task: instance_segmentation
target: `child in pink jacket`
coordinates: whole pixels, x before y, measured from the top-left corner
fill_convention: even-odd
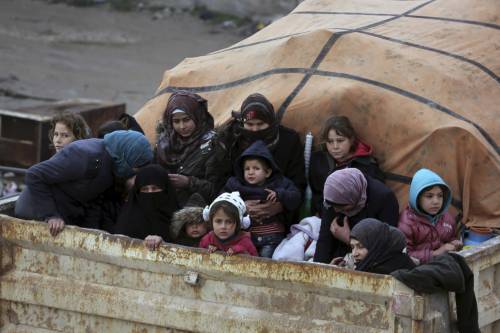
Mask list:
[[[258,256],[257,251],[250,237],[250,233],[241,230],[241,225],[246,209],[245,203],[241,198],[239,192],[234,192],[230,193],[223,193],[216,198],[209,207],[204,208],[203,217],[212,225],[212,230],[201,239],[199,248],[207,248],[210,253],[219,250],[224,252],[228,255],[239,254],[247,254],[253,256]]]
[[[398,227],[405,235],[407,242],[407,251],[410,256],[417,259],[422,263],[426,263],[434,256],[451,251],[456,251],[461,249],[462,243],[457,237],[456,225],[454,217],[448,212],[448,208],[451,202],[451,190],[439,175],[428,169],[420,169],[415,174],[411,183],[409,197],[409,204],[402,213],[400,217]]]

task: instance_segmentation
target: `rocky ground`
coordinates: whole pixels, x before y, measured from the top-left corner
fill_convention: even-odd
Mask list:
[[[251,31],[248,25],[242,27],[241,22],[199,9],[192,11],[148,7],[146,3],[136,5],[128,11],[120,11],[104,1],[95,1],[93,6],[79,7],[39,0],[0,0],[0,108],[6,109],[42,103],[49,100],[79,98],[89,98],[125,102],[129,113],[134,113],[154,94],[165,70],[174,66],[186,57],[195,57],[233,44]]]

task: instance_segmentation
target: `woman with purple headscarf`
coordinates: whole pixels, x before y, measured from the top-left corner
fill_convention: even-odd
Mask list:
[[[316,262],[330,263],[333,258],[342,257],[349,252],[350,231],[360,220],[368,218],[374,218],[393,226],[397,226],[399,215],[399,205],[393,192],[381,182],[363,174],[360,170],[353,168],[347,168],[333,172],[327,179],[324,188],[324,204],[321,227],[314,260]]]
[[[223,183],[225,175],[231,167],[228,162],[224,161],[225,152],[215,138],[213,117],[208,111],[206,99],[194,93],[181,91],[170,95],[164,114],[160,133],[156,146],[156,157],[159,164],[166,168],[169,173],[169,179],[176,192],[180,207],[184,205],[192,194],[199,193],[207,203],[214,199]]]

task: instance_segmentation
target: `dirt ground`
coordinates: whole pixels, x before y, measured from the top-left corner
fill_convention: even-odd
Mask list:
[[[125,102],[129,113],[134,113],[153,95],[161,80],[164,70],[174,66],[186,57],[195,57],[230,45],[243,38],[232,31],[220,29],[187,13],[176,13],[170,16],[155,16],[148,12],[120,12],[101,7],[82,8],[31,0],[0,0],[0,107],[5,109],[42,103],[44,98],[56,99],[89,98]],[[34,96],[42,99],[25,99],[24,96]]]

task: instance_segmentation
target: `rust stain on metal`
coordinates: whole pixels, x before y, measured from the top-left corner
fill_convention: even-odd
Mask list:
[[[338,269],[325,265],[275,261],[245,256],[227,256],[220,253],[208,254],[205,250],[166,245],[155,251],[148,251],[141,241],[91,230],[84,230],[69,226],[56,237],[50,236],[46,224],[20,220],[0,215],[2,270],[7,262],[14,262],[9,273],[0,276],[1,282],[10,287],[4,289],[6,294],[23,302],[58,308],[62,311],[123,319],[154,325],[165,325],[197,331],[229,331],[252,332],[285,332],[279,327],[293,327],[298,331],[311,331],[326,332],[341,328],[348,332],[357,332],[355,328],[364,327],[374,332],[400,330],[398,318],[405,318],[410,326],[400,332],[420,332],[429,325],[426,315],[425,299],[402,287],[391,277]],[[89,332],[106,331],[106,327],[99,327],[98,322],[89,322],[80,318],[71,323]],[[54,330],[61,330],[59,315],[50,320],[45,316],[33,314],[33,318]],[[130,303],[147,308],[144,314],[130,311]],[[129,327],[129,332],[152,332],[140,325]],[[185,277],[188,272],[198,279],[188,284]],[[492,289],[491,282],[478,279],[484,288]],[[13,249],[9,260],[5,259],[7,249]],[[484,310],[486,300],[477,299]],[[80,299],[72,299],[72,294],[82,295]],[[221,322],[209,322],[212,317]],[[498,307],[492,303],[490,309]]]

